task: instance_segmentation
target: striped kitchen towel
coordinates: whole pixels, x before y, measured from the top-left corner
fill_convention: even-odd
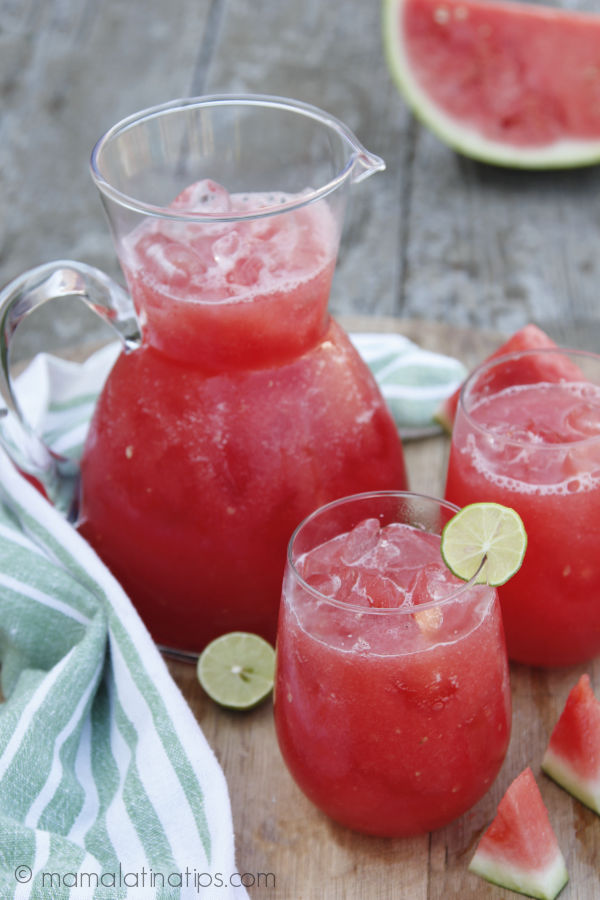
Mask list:
[[[139,617],[118,584],[83,539],[18,473],[0,450],[0,654],[3,700],[0,704],[0,898],[20,900],[116,900],[120,898],[238,898],[248,896],[237,878],[229,794],[222,770]]]
[[[17,381],[17,394],[26,418],[33,428],[56,453],[77,460],[81,452],[91,414],[101,387],[121,348],[120,343],[110,343],[94,354],[84,363],[69,362],[44,353],[38,354]],[[463,363],[452,357],[424,349],[403,335],[391,332],[363,333],[350,333],[350,339],[373,373],[393,415],[400,432],[406,437],[441,429],[434,420],[434,414],[442,400],[454,392],[466,376],[467,370]],[[5,440],[10,440],[10,422],[4,429]]]
[[[236,875],[230,803],[224,776],[201,731],[128,598],[85,541],[18,473],[0,450],[0,665],[4,700],[0,705],[0,900],[92,900],[172,898],[236,898],[247,896]],[[98,392],[121,347],[112,343],[81,364],[39,354],[16,382],[16,394],[26,419],[57,454],[78,460]],[[458,362],[424,351],[399,334],[351,336],[379,383],[400,428],[431,426],[434,406],[465,377]],[[11,447],[11,416],[2,421],[3,442]]]
[[[403,335],[392,332],[368,333],[351,333],[351,340],[372,371],[387,402],[401,434],[404,438],[417,437],[427,433],[442,430],[434,420],[434,414],[442,401],[453,393],[466,377],[467,370],[463,363],[453,357],[424,349]]]

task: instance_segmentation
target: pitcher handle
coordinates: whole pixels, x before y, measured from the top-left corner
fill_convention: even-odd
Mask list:
[[[38,266],[13,280],[0,293],[0,442],[17,467],[40,482],[52,503],[71,520],[75,520],[79,471],[76,463],[50,449],[24,418],[14,391],[10,373],[10,343],[19,323],[35,309],[48,301],[62,297],[78,297],[115,330],[126,353],[139,347],[142,339],[139,325],[132,299],[120,286],[103,272],[89,265],[69,260],[59,260]]]

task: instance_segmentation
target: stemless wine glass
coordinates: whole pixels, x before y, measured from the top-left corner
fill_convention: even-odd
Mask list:
[[[461,392],[453,433],[446,488],[447,499],[462,506],[475,501],[494,501],[518,509],[528,534],[527,552],[521,570],[499,590],[509,657],[525,664],[544,666],[569,665],[585,661],[600,653],[600,355],[557,348],[511,353],[484,364],[473,372]]]
[[[467,810],[488,790],[500,769],[509,741],[511,709],[507,658],[496,589],[458,581],[445,566],[440,555],[440,531],[458,508],[441,500],[408,492],[376,492],[350,496],[322,507],[302,522],[290,540],[279,619],[275,695],[275,723],[282,756],[303,793],[334,820],[357,831],[384,836],[408,836],[441,827]]]

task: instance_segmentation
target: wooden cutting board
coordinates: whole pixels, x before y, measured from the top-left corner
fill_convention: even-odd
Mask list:
[[[195,666],[169,659],[168,664],[223,768],[230,790],[236,840],[236,863],[252,900],[406,900],[501,900],[519,895],[486,883],[466,870],[480,835],[494,815],[497,804],[512,779],[529,764],[536,777],[567,864],[571,880],[561,895],[561,900],[597,900],[600,896],[600,817],[575,800],[541,773],[540,762],[549,736],[571,687],[585,670],[590,674],[596,693],[600,697],[600,661],[563,670],[547,671],[512,665],[513,727],[509,752],[499,776],[489,793],[471,810],[454,823],[430,835],[407,839],[381,839],[357,835],[330,821],[305,798],[287,772],[277,747],[270,702],[248,713],[234,713],[218,708],[205,696],[196,679]],[[350,330],[398,330],[424,347],[454,355],[471,367],[500,344],[503,335],[460,329],[438,323],[409,320],[356,318],[342,322]],[[440,435],[404,444],[411,489],[437,495],[443,492],[449,439]]]

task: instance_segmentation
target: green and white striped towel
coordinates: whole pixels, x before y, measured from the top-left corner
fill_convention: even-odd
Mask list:
[[[117,583],[83,539],[19,474],[0,450],[0,657],[4,702],[0,703],[0,899],[79,900],[130,898],[238,898],[247,896],[236,870],[229,794],[224,776],[197,723],[133,607]]]
[[[93,408],[102,385],[120,350],[119,343],[112,343],[94,354],[84,363],[68,362],[43,353],[39,354],[17,381],[17,393],[26,418],[34,428],[56,452],[74,459],[79,457]],[[449,356],[425,350],[399,333],[353,333],[349,337],[374,374],[401,433],[408,437],[428,429],[440,430],[432,416],[441,401],[452,393],[465,378],[468,369],[458,360]],[[4,434],[6,440],[10,427],[9,422]]]
[[[466,377],[467,369],[459,360],[449,356],[425,350],[401,334],[391,333],[351,333],[352,341],[373,372],[403,437],[407,438],[420,435],[429,431],[441,431],[433,417],[442,400],[454,392]]]
[[[225,778],[208,744],[128,598],[91,549],[67,523],[19,474],[0,450],[0,661],[4,702],[0,706],[0,900],[81,900],[175,898],[235,898],[247,896],[236,875],[230,805]],[[116,344],[107,346],[80,365],[40,353],[17,381],[16,392],[26,419],[55,451],[75,460],[79,457],[96,397],[120,349]],[[430,425],[433,410],[464,376],[464,368],[454,360],[425,352],[398,334],[351,336],[380,384],[401,429]],[[2,422],[3,439],[10,445],[10,416]]]

